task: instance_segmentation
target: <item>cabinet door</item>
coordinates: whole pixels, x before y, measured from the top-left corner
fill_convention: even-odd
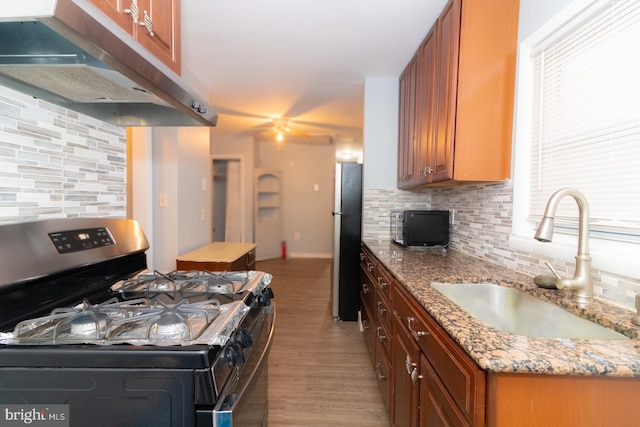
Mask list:
[[[416,102],[417,56],[414,56],[406,68],[400,79],[399,131],[398,172],[398,181],[397,186],[400,188],[405,188],[415,184],[415,157],[414,157],[417,133],[416,130]]]
[[[90,0],[94,4],[112,20],[130,34],[133,35],[134,27],[134,22],[131,11],[136,9],[138,7],[137,0]]]
[[[420,356],[420,370],[424,378],[421,384],[420,395],[420,427],[470,427],[470,424],[460,412],[431,367],[424,355]]]
[[[436,85],[438,92],[434,107],[437,114],[435,122],[436,133],[435,142],[432,148],[432,170],[431,181],[436,182],[453,178],[454,139],[455,135],[458,75],[458,66],[460,31],[461,7],[461,0],[452,0],[446,6],[436,24],[438,52],[436,79]]]
[[[140,11],[140,18],[136,36],[139,42],[152,53],[178,74],[180,74],[180,54],[181,50],[180,45],[180,0],[138,0]]]
[[[408,333],[401,322],[395,320],[396,335],[393,341],[392,364],[394,370],[393,381],[394,418],[393,423],[395,427],[418,427],[418,418],[420,383],[420,350],[413,339]]]
[[[435,33],[433,29],[426,37],[419,49],[418,58],[417,85],[416,114],[417,130],[418,134],[416,144],[416,185],[431,183],[431,175],[435,167],[434,149],[435,141],[435,122],[437,115],[437,100],[436,79],[436,38]]]

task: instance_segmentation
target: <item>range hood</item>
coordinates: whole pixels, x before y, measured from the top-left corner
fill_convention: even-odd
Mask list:
[[[132,37],[103,14],[89,0],[2,0],[0,11],[0,84],[15,90],[118,126],[215,126],[218,117],[214,108],[207,103],[205,92],[198,96],[183,77],[179,76],[138,44]]]

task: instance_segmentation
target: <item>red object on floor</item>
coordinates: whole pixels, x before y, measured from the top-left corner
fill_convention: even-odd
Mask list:
[[[282,241],[281,250],[282,248],[282,259],[286,259],[287,257],[287,249],[286,242],[284,241]]]

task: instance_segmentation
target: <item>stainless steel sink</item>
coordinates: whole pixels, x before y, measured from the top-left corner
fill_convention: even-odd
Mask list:
[[[432,283],[433,287],[457,305],[477,319],[492,327],[505,332],[532,337],[564,338],[571,339],[628,339],[628,337],[566,311],[559,307],[516,289],[492,284],[458,284]]]

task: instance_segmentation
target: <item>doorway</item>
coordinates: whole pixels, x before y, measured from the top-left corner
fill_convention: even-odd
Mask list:
[[[242,159],[238,157],[212,157],[212,220],[212,242],[244,242],[244,206],[242,178]]]

